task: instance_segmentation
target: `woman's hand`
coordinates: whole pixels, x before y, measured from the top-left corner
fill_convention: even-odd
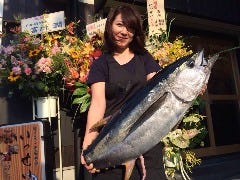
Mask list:
[[[203,95],[205,92],[207,88],[207,84],[204,84],[202,87],[201,92],[200,90],[200,95]]]
[[[84,167],[91,173],[101,172],[99,171],[101,170],[97,170],[96,167],[95,169],[92,163],[89,165],[88,166],[82,154],[81,152],[81,162]]]

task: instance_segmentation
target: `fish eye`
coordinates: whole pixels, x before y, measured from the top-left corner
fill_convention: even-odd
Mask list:
[[[188,61],[187,65],[188,67],[193,68],[195,64],[195,61],[193,60],[189,60],[191,61]]]

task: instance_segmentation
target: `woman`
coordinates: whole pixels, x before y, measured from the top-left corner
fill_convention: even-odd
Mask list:
[[[92,64],[89,74],[88,82],[91,86],[92,97],[91,104],[89,109],[85,135],[82,148],[85,149],[91,144],[98,134],[97,132],[89,132],[89,130],[96,122],[120,109],[123,104],[136,92],[146,84],[146,81],[152,78],[160,68],[158,64],[146,50],[144,47],[144,34],[142,30],[140,15],[133,9],[129,6],[118,6],[108,14],[104,35],[105,45],[108,52],[102,56]],[[147,179],[166,179],[164,172],[162,158],[162,149],[160,144],[144,155],[145,163],[147,174]],[[82,155],[81,158],[81,162],[86,167],[89,172],[94,173],[92,178],[98,180],[102,179],[107,180],[114,179],[123,179],[124,175],[124,167],[120,166],[106,170],[100,170],[100,172],[94,168],[94,165],[87,165]],[[141,179],[141,170],[140,163],[137,161],[131,177],[129,178],[134,180]]]

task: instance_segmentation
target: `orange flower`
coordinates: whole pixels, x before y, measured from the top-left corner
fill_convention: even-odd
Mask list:
[[[70,22],[68,26],[67,24],[67,31],[71,34],[73,35],[74,34],[73,30],[74,32],[74,22],[71,22],[71,24]]]
[[[73,68],[68,69],[70,70],[71,75],[73,79],[75,79],[79,78],[79,73],[77,72],[78,71]]]

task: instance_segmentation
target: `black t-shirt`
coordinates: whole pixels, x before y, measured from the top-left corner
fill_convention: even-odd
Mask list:
[[[105,116],[112,114],[119,109],[120,109],[123,104],[134,94],[141,88],[145,85],[146,81],[146,75],[150,73],[159,71],[160,67],[158,64],[149,53],[145,53],[142,55],[137,55],[135,54],[133,58],[127,63],[123,65],[118,64],[118,62],[109,54],[104,54],[98,59],[94,61],[90,69],[87,83],[91,85],[92,84],[98,82],[105,82],[106,108]]]

